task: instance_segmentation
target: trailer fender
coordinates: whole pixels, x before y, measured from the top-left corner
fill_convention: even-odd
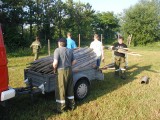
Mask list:
[[[83,78],[85,78],[89,84],[90,86],[90,82],[89,78],[85,75],[81,73],[77,73],[73,74],[74,87],[75,85],[78,81],[79,80]]]

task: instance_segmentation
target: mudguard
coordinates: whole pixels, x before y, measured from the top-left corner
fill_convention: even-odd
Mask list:
[[[82,78],[86,78],[86,81],[87,79],[90,85],[90,81],[88,77],[86,77],[88,76],[80,72],[76,72],[78,73],[73,73],[73,77],[74,85],[74,87],[78,80],[80,80]]]

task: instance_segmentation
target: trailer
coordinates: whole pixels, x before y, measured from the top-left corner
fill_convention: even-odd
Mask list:
[[[25,82],[30,89],[31,92],[36,93],[33,91],[39,91],[43,94],[55,91],[55,80],[57,79],[57,75],[55,74],[43,74],[29,70],[30,69],[26,69],[25,68],[24,73]],[[86,71],[73,72],[73,76],[74,88],[75,98],[79,100],[81,100],[83,99],[87,96],[89,92],[89,88],[92,80],[102,80],[104,79],[104,75],[101,71],[94,68],[90,68],[92,69],[84,70]]]
[[[57,79],[57,75],[55,74],[44,74],[32,71],[28,69],[25,69],[24,72],[24,82],[26,83],[26,87],[16,88],[9,87],[8,72],[7,61],[5,45],[4,44],[2,30],[0,24],[0,105],[4,105],[5,107],[5,102],[10,99],[15,97],[19,95],[28,94],[29,94],[32,96],[36,93],[41,93],[43,94],[55,91],[55,80]],[[95,68],[89,68],[91,69],[81,70],[77,72],[73,72],[74,89],[75,97],[75,98],[80,99],[80,100],[85,98],[88,94],[89,90],[89,86],[91,85],[91,81],[94,80],[103,80],[104,78],[103,72]]]

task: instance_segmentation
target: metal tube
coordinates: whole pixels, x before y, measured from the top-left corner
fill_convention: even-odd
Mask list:
[[[148,84],[149,82],[149,77],[147,76],[143,76],[141,79],[141,84]]]

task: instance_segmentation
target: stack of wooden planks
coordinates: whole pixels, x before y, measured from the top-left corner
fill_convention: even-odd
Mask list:
[[[111,63],[104,66],[105,67],[100,68],[101,70],[114,69],[115,69],[115,67],[114,63]]]
[[[77,63],[73,66],[72,65],[72,70],[75,71],[82,71],[96,67],[96,55],[93,50],[94,49],[88,48],[90,47],[86,47],[84,48],[79,48],[73,51],[75,59],[76,59]],[[53,60],[53,56],[49,56],[42,58],[35,61],[29,64],[29,66],[27,68],[32,71],[45,74],[53,74],[53,68],[52,64],[54,59]]]

